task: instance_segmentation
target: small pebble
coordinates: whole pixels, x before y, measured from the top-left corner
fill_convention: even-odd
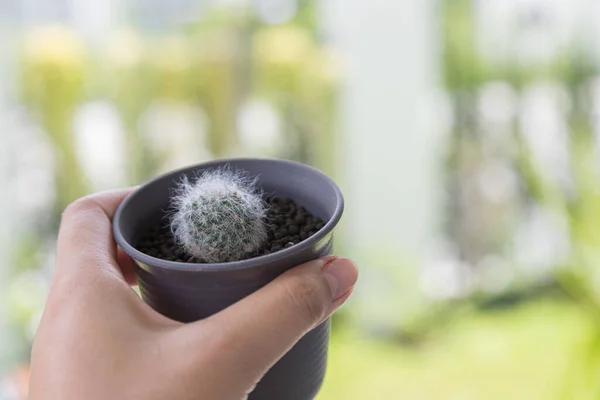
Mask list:
[[[278,244],[277,245],[273,245],[271,248],[271,252],[276,252],[282,249],[282,246]]]

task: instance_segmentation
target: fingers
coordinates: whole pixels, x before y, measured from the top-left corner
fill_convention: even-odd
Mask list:
[[[358,272],[354,263],[348,259],[336,257],[329,257],[305,264],[286,272],[271,283],[250,296],[208,319],[183,327],[191,335],[206,337],[207,331],[217,338],[218,358],[213,368],[224,368],[219,372],[231,377],[231,381],[238,381],[250,387],[306,333],[320,323],[344,302],[349,296],[358,276]],[[203,331],[202,336],[197,333]]]
[[[68,206],[63,214],[57,243],[56,270],[57,275],[79,275],[90,274],[94,271],[108,272],[123,279],[123,275],[128,276],[131,267],[124,256],[118,257],[125,269],[123,274],[120,269],[117,260],[117,248],[112,235],[112,218],[119,204],[133,189],[118,190],[103,192],[87,196],[77,200]]]

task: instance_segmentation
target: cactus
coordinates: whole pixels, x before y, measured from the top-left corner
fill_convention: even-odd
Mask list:
[[[247,178],[242,172],[225,169],[220,169],[202,172],[193,183],[185,176],[180,183],[172,199],[171,230],[176,241],[185,251],[195,258],[204,262],[216,263],[241,260],[247,258],[260,249],[267,239],[267,227],[265,220],[267,210],[261,194],[256,187],[256,180]]]

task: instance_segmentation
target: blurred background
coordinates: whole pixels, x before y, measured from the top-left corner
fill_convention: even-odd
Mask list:
[[[337,251],[354,258],[361,267],[361,280],[351,301],[335,316],[328,374],[319,399],[596,399],[600,397],[600,6],[596,0],[370,0],[196,0],[149,1],[0,0],[0,400],[26,399],[29,351],[53,273],[54,244],[61,211],[73,199],[94,191],[140,183],[170,169],[215,158],[247,155],[283,157],[314,165],[338,180],[347,200],[347,210],[337,234]]]

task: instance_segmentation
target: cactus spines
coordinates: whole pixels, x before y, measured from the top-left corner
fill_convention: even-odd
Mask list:
[[[255,187],[256,181],[245,177],[243,173],[225,169],[202,172],[193,183],[184,177],[172,199],[173,211],[171,217],[171,229],[175,239],[191,256],[204,262],[217,263],[241,260],[258,250],[267,241],[267,227],[264,221],[267,210],[260,194]]]

